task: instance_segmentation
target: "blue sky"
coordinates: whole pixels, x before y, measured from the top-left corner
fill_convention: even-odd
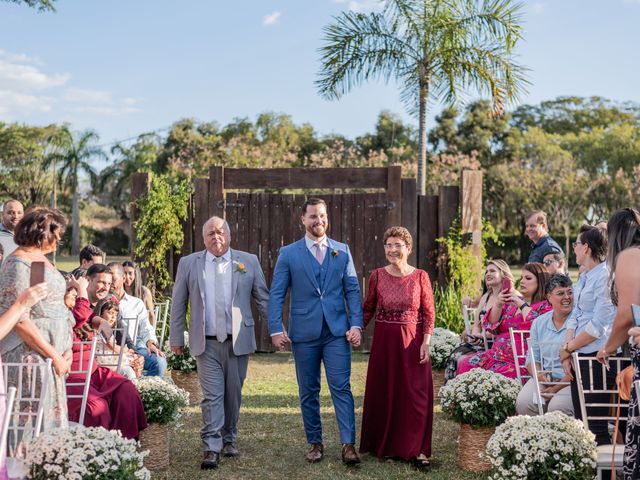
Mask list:
[[[57,13],[39,13],[27,7],[0,1],[0,120],[40,124],[69,121],[75,129],[95,128],[105,144],[164,127],[185,116],[224,124],[236,117],[254,118],[264,110],[289,113],[296,123],[310,122],[320,134],[340,133],[353,137],[372,130],[379,112],[386,108],[417,124],[415,120],[404,113],[396,86],[376,83],[357,88],[337,102],[321,100],[314,89],[323,26],[343,9],[371,10],[378,2],[367,0],[239,0],[235,1],[191,0],[57,0]],[[562,95],[598,95],[617,100],[640,101],[640,0],[548,0],[524,2],[525,40],[517,50],[521,62],[531,69],[529,93],[521,102],[535,103]],[[437,113],[442,106],[433,106],[432,113]]]

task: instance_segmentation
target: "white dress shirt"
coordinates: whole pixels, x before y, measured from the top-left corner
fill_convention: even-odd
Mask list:
[[[223,275],[223,281],[225,309],[225,320],[227,328],[227,334],[232,334],[232,318],[231,314],[232,300],[232,283],[233,265],[229,248],[221,257],[215,257],[211,252],[207,251],[205,265],[205,336],[216,336],[216,326],[215,297],[220,293],[215,291],[215,268],[217,267]],[[215,258],[221,259],[216,263]]]
[[[323,255],[322,259],[326,258],[326,254],[328,249],[328,241],[326,235],[318,241],[311,239],[309,236],[305,235],[305,242],[308,249],[311,253],[314,258],[316,258],[316,252],[314,246],[317,242]]]
[[[130,339],[135,342],[136,346],[147,348],[147,341],[151,340],[157,344],[157,338],[155,334],[154,329],[151,325],[149,319],[148,311],[143,301],[140,299],[124,293],[124,296],[119,301],[119,314],[122,319],[138,319],[137,330],[137,335],[135,339],[133,337],[135,326],[134,322],[128,323],[128,334]]]

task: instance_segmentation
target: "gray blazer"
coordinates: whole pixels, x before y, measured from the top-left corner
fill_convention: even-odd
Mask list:
[[[183,346],[187,309],[190,302],[189,345],[192,356],[200,356],[205,350],[205,281],[204,277],[206,249],[180,259],[173,289],[170,330],[170,346]],[[233,347],[235,355],[246,355],[254,352],[256,348],[254,328],[254,320],[251,307],[251,298],[255,301],[259,313],[266,321],[269,292],[257,256],[244,252],[231,249],[232,271],[232,325]],[[244,270],[238,267],[244,265]]]

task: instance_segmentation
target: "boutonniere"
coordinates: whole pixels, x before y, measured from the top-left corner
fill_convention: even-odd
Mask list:
[[[334,258],[338,256],[339,255],[339,251],[337,249],[333,249],[331,252],[332,257],[334,257]]]
[[[247,272],[247,270],[245,264],[241,262],[235,261],[234,262],[234,263],[236,267],[236,271],[242,274],[246,274]]]

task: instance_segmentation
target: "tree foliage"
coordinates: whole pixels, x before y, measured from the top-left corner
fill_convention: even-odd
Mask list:
[[[55,11],[55,7],[54,4],[56,0],[0,0],[5,2],[21,4],[25,4],[30,7],[38,10],[42,12],[47,11]]]
[[[175,182],[168,176],[155,175],[152,179],[148,194],[137,201],[138,219],[135,223],[136,238],[135,255],[141,267],[146,268],[151,288],[165,289],[170,283],[170,274],[167,268],[166,254],[173,249],[179,252],[182,247],[184,238],[182,223],[186,218],[190,189],[188,182],[183,180]]]

